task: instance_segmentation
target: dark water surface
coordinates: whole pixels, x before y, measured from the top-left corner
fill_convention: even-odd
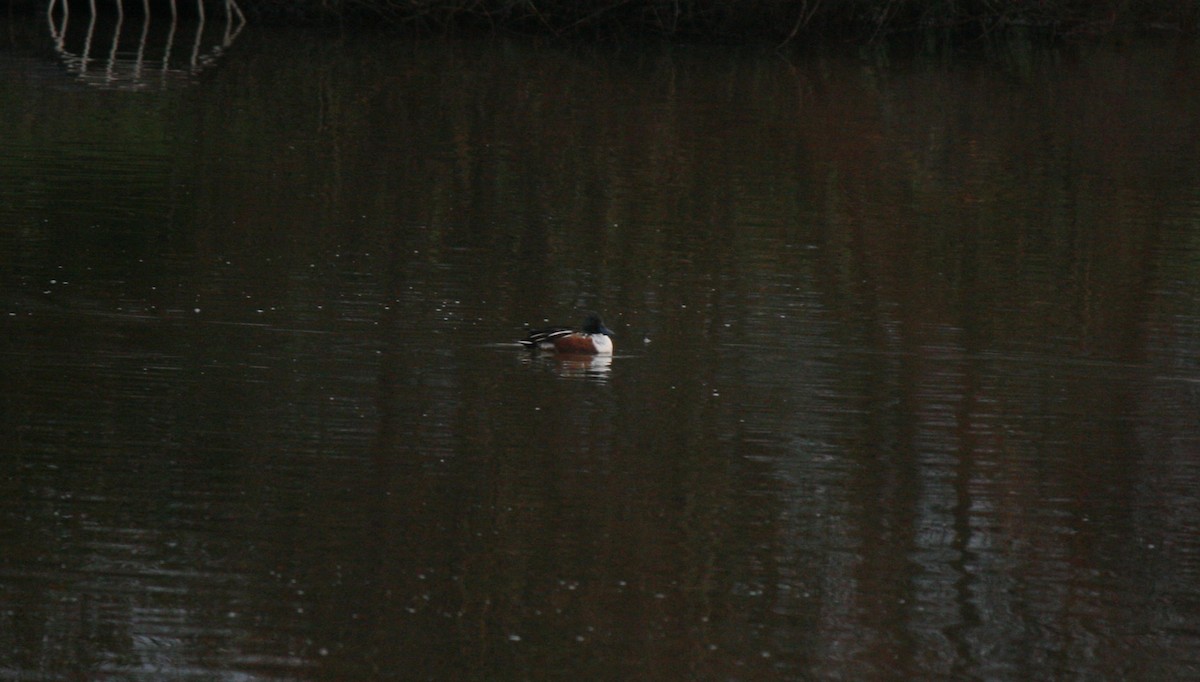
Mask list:
[[[248,28],[168,79],[83,78],[130,56],[97,27],[92,50],[108,61],[69,60],[39,19],[0,24],[0,669],[2,679],[618,679],[622,680],[933,679],[1197,679],[1200,657],[1200,52],[1169,41],[1035,51],[1018,43],[956,58],[796,56],[728,48],[546,47],[511,41],[417,41]],[[530,357],[512,345],[526,324],[573,323],[591,307],[618,333],[616,358],[591,364]]]

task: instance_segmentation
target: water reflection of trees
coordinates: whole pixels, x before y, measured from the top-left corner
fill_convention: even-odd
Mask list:
[[[266,48],[247,65],[266,92],[231,108],[218,88],[197,129],[220,124],[230,144],[279,150],[250,171],[196,174],[206,222],[184,250],[197,271],[178,290],[227,304],[233,318],[244,295],[258,306],[323,311],[299,325],[329,330],[311,338],[268,329],[193,351],[197,399],[167,410],[152,400],[128,422],[183,414],[226,429],[230,475],[258,496],[229,505],[252,531],[249,558],[301,585],[306,627],[346,645],[332,654],[342,665],[428,672],[579,670],[579,658],[670,676],[684,660],[702,678],[809,671],[844,677],[914,676],[1045,677],[1064,655],[1082,675],[1113,669],[1096,660],[1088,638],[1164,651],[1171,643],[1145,636],[1180,614],[1172,605],[1114,601],[1152,584],[1193,599],[1172,571],[1187,576],[1197,511],[1188,473],[1194,406],[1195,245],[1177,246],[1194,214],[1194,122],[1149,114],[1076,72],[1045,97],[990,74],[892,71],[835,59],[795,72],[775,58],[708,63],[703,56],[616,59],[563,52],[367,46],[319,54],[317,69],[285,69]],[[505,321],[572,305],[576,290],[601,291],[626,327],[647,328],[654,359],[605,368],[605,382],[565,381],[481,359],[480,342],[506,338]],[[1139,563],[1138,541],[1161,534],[1179,545]],[[218,168],[229,147],[203,147],[196,168]],[[1118,109],[1122,126],[1088,113]],[[275,367],[269,381],[246,367]]]
[[[817,663],[832,673],[957,673],[953,666],[984,660],[1038,677],[1054,664],[1020,657],[1025,650],[1076,652],[1086,618],[1120,640],[1124,605],[1110,598],[1130,586],[1134,568],[1099,549],[1148,530],[1166,510],[1137,490],[1171,470],[1138,467],[1147,443],[1126,428],[1155,331],[1171,320],[1170,272],[1194,274],[1185,249],[1164,248],[1163,225],[1189,214],[1195,182],[1167,183],[1168,168],[1189,168],[1196,150],[1185,119],[1127,115],[1121,127],[1087,113],[1123,101],[1070,80],[1045,97],[977,73],[904,75],[835,59],[798,74],[773,61],[733,60],[714,70],[703,58],[617,59],[513,51],[500,63],[461,47],[356,62],[339,53],[316,81],[323,107],[319,142],[278,162],[322,179],[303,206],[288,187],[267,188],[213,206],[321,223],[310,237],[318,245],[345,216],[373,213],[384,228],[356,228],[357,245],[391,263],[383,294],[397,308],[385,326],[470,330],[428,302],[469,300],[483,291],[506,320],[571,305],[564,281],[604,295],[680,362],[656,361],[661,373],[609,382],[616,393],[573,392],[586,382],[551,384],[578,402],[526,413],[521,400],[489,393],[489,377],[413,359],[401,342],[385,353],[381,412],[397,424],[380,438],[374,532],[408,542],[378,549],[381,565],[431,566],[455,579],[432,586],[416,575],[370,577],[420,600],[403,603],[354,594],[378,620],[421,623],[394,664],[433,648],[441,658],[521,666],[505,642],[512,634],[543,643],[541,663],[553,667],[578,637],[600,637],[610,653],[657,641],[649,667],[667,669],[685,658],[705,674],[732,673],[734,663],[713,651],[758,649],[786,658],[754,660],[766,670]],[[276,100],[301,101],[313,88],[307,74],[293,76]],[[554,605],[567,615],[534,617],[530,605]],[[1117,575],[1098,592],[1088,592],[1095,574]],[[1049,621],[1070,623],[1065,633],[1038,628]],[[1004,641],[1003,661],[986,649]]]

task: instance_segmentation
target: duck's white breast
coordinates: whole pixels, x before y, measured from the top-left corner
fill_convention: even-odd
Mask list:
[[[589,336],[596,349],[596,354],[607,355],[612,354],[614,346],[611,338],[604,334],[594,334]]]

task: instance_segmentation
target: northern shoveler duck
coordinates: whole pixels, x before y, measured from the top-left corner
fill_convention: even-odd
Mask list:
[[[578,331],[564,327],[555,327],[533,330],[520,343],[527,348],[553,351],[564,354],[591,355],[612,355],[613,345],[611,338],[615,334],[605,326],[598,314],[590,313],[585,318],[582,330]]]

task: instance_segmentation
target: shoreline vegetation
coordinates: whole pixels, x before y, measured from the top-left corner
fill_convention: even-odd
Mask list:
[[[421,32],[442,33],[464,30],[505,31],[567,37],[600,38],[639,35],[687,40],[766,41],[784,44],[800,39],[833,38],[865,43],[900,34],[937,32],[969,39],[1014,29],[1031,30],[1053,38],[1094,37],[1132,30],[1154,30],[1193,34],[1200,23],[1200,3],[1195,0],[239,0],[249,15],[275,20],[286,19],[314,22],[382,23]]]
[[[561,38],[615,38],[639,36],[691,41],[758,42],[768,41],[783,45],[802,40],[832,39],[863,43],[896,36],[936,34],[944,38],[970,40],[1020,29],[1053,39],[1092,38],[1143,30],[1192,35],[1200,28],[1200,3],[1195,0],[237,0],[233,1],[251,21],[275,24],[342,25],[378,26],[429,34],[487,31],[546,35]],[[227,0],[146,0],[151,7],[176,5],[181,13],[193,13],[198,2],[219,13]],[[141,12],[144,0],[100,0],[98,7],[121,4],[126,11]],[[23,6],[32,12],[46,5],[36,0],[6,0],[10,11]]]

